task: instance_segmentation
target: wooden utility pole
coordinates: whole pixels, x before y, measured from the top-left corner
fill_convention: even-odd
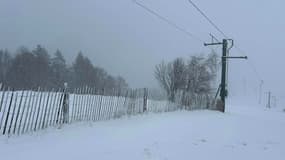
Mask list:
[[[148,89],[146,88],[144,88],[144,92],[143,101],[143,112],[146,112],[147,111],[147,107],[148,93]]]
[[[259,88],[259,104],[261,104],[262,95],[262,91],[263,81],[261,80]]]
[[[217,105],[219,105],[218,108],[221,112],[225,112],[225,101],[228,94],[226,80],[227,63],[227,59],[232,58],[243,59],[247,59],[247,57],[246,56],[242,57],[243,56],[235,57],[230,57],[226,55],[233,46],[233,40],[231,39],[223,39],[223,41],[222,42],[212,43],[207,43],[203,44],[206,46],[213,45],[222,45],[222,58],[221,56],[222,64],[221,82],[220,87],[220,98],[221,102]],[[232,43],[230,48],[228,48],[228,41],[231,41]]]
[[[267,108],[271,108],[271,92],[270,91],[266,93],[268,93],[268,99]]]
[[[223,112],[225,112],[225,99],[227,95],[226,82],[226,78],[227,62],[227,58],[226,60],[227,54],[227,48],[228,44],[226,39],[223,39],[223,43],[222,58],[222,65],[221,82],[221,88],[220,93],[221,101],[223,102],[222,111]]]

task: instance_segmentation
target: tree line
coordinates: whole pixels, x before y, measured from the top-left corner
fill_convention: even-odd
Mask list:
[[[107,73],[102,67],[94,66],[88,57],[84,56],[80,51],[72,64],[67,64],[65,59],[60,50],[58,50],[51,56],[45,48],[38,44],[33,50],[29,50],[29,49],[25,47],[21,47],[15,52],[17,53],[12,54],[7,50],[0,50],[0,83],[13,88],[18,89],[27,89],[36,88],[40,87],[50,89],[55,88],[62,88],[64,85],[64,83],[68,83],[68,87],[71,88],[83,87],[85,86],[92,87],[100,89],[104,88],[107,89],[115,89],[128,88],[128,85],[124,78],[120,76],[113,76]]]
[[[218,66],[220,62],[216,53],[213,52],[206,56],[198,55],[192,56],[186,59],[184,58],[177,58],[172,61],[167,63],[163,61],[155,67],[155,77],[158,81],[163,90],[166,92],[169,101],[175,102],[178,94],[183,97],[187,94],[188,95],[211,95],[213,92],[213,88],[216,87],[215,80],[217,76],[217,72],[219,68]]]

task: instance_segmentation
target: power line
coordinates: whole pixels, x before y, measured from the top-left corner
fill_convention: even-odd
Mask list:
[[[134,3],[148,12],[155,16],[161,20],[165,22],[169,25],[173,27],[179,31],[184,33],[188,36],[197,40],[203,43],[203,40],[191,33],[185,29],[177,25],[177,24],[170,20],[166,18],[161,15],[156,11],[150,8],[143,4],[138,2],[137,0],[133,0]],[[205,18],[216,30],[226,38],[228,39],[228,37],[218,26],[200,9],[192,0],[188,0],[189,3]],[[249,60],[248,61],[248,62],[250,66],[253,70],[257,77],[260,81],[263,81],[262,77],[261,77],[253,63]],[[234,48],[238,50],[242,54],[245,56],[245,52],[235,45]]]
[[[199,41],[203,43],[203,41],[199,38],[193,34],[189,32],[185,29],[177,25],[177,24],[170,20],[164,17],[154,10],[146,6],[141,3],[137,2],[136,0],[132,0],[135,4],[142,8],[146,11],[152,14],[161,20],[165,22],[169,25],[173,27],[181,32],[185,33],[186,35]],[[189,3],[205,18],[220,34],[224,36],[224,38],[229,39],[227,35],[217,25],[198,7],[192,0],[188,0]],[[249,60],[248,63],[253,70],[256,75],[257,78],[262,82],[264,82],[261,77],[253,63]],[[235,45],[234,47],[240,52],[245,56],[245,52],[243,52],[240,48]],[[213,40],[217,41],[217,39],[216,38],[212,36],[212,42]],[[228,73],[227,74],[228,76]]]
[[[248,59],[248,63],[252,68],[254,72],[257,76],[260,81],[264,81],[263,80],[261,76],[254,65],[253,62],[252,63],[250,59]],[[233,47],[241,53],[241,54],[245,56],[245,52],[237,46],[235,46]]]
[[[228,39],[228,37],[215,23],[201,10],[192,0],[188,0],[189,3],[203,16],[212,26],[226,38]]]
[[[228,39],[228,36],[217,26],[219,25],[217,25],[205,14],[206,13],[202,11],[192,0],[188,0],[189,3],[204,17],[215,29],[227,39]],[[263,81],[262,78],[258,72],[256,68],[250,60],[248,60],[248,62],[251,68],[252,68],[256,75],[259,80]],[[234,48],[238,50],[240,52],[245,56],[245,52],[239,48],[239,47],[235,45]]]
[[[146,6],[141,3],[140,3],[135,0],[133,0],[134,3],[142,8],[146,11],[154,15],[161,20],[165,22],[169,25],[173,27],[181,32],[185,33],[186,35],[199,41],[203,43],[203,42],[200,38],[189,32],[185,29],[179,26],[175,23],[159,14],[155,10],[151,9],[150,8]]]

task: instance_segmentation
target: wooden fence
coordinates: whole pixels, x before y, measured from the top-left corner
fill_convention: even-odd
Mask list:
[[[163,99],[157,100],[150,98],[151,96],[147,89],[123,90],[108,90],[83,87],[85,88],[79,88],[72,91],[64,89],[54,90],[49,90],[49,91],[39,88],[36,90],[27,90],[15,91],[8,88],[3,88],[0,92],[0,131],[1,135],[21,135],[27,133],[45,129],[49,127],[57,127],[64,124],[85,121],[98,121],[114,119],[127,115],[134,115],[146,112],[165,112],[172,111],[183,108],[187,108],[185,106],[173,103]],[[191,105],[195,106],[201,109],[206,108],[206,105],[201,103],[207,99],[202,97],[198,98],[197,96]]]

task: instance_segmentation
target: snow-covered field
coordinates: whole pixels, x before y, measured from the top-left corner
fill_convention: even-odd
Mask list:
[[[19,137],[15,137],[9,138],[0,136],[0,160],[65,160],[77,159],[86,160],[142,160],[146,159],[155,160],[188,160],[192,159],[197,160],[201,159],[210,160],[231,160],[235,159],[240,160],[270,160],[285,160],[285,112],[280,111],[283,109],[265,109],[262,107],[230,106],[225,114],[213,111],[179,111],[167,113],[142,115],[127,117],[115,120],[92,123],[79,123],[65,126],[60,129],[51,129]]]

